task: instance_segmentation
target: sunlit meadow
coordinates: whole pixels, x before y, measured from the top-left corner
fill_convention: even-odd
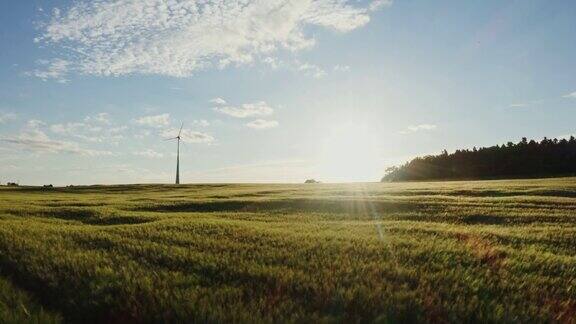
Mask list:
[[[163,185],[97,186],[45,189],[28,187],[0,189],[0,322],[385,322],[573,322],[576,311],[576,199],[576,180],[572,178],[536,180],[388,184],[226,185]]]

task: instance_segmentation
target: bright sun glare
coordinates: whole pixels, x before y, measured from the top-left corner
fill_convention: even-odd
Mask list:
[[[346,181],[373,181],[377,179],[382,170],[380,150],[381,141],[380,136],[372,126],[362,123],[347,121],[338,124],[328,131],[326,136],[321,143],[319,161],[320,167],[319,171],[323,178],[329,181],[339,182]]]

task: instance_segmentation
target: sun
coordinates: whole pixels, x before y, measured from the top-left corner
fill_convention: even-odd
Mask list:
[[[381,154],[382,146],[382,134],[369,123],[350,121],[345,121],[333,126],[326,132],[325,137],[321,140],[319,152],[319,164],[320,168],[319,172],[325,180],[336,182],[363,181],[377,181],[381,175],[383,167]]]

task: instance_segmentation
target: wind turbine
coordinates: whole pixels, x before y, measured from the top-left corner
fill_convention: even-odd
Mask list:
[[[177,159],[176,174],[176,178],[175,182],[176,184],[180,184],[179,162],[179,152],[181,136],[182,131],[183,127],[183,122],[177,136],[173,138],[165,139],[168,140],[172,140],[176,139],[177,141]]]

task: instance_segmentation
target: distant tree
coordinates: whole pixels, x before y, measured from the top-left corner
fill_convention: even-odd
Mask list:
[[[509,142],[503,145],[468,149],[459,149],[450,155],[445,149],[438,155],[418,157],[401,166],[387,168],[382,181],[436,180],[443,179],[475,179],[537,177],[568,175],[576,175],[576,138],[572,135],[569,140],[564,139],[560,140],[544,138],[539,142],[523,137],[518,144]]]
[[[381,182],[386,182],[395,181],[395,179],[390,178],[389,175],[394,174],[396,174],[400,167],[394,166],[391,167],[387,167],[385,170],[385,174],[384,178],[382,178]]]
[[[314,179],[308,179],[304,182],[307,184],[309,184],[320,183],[320,182]]]

